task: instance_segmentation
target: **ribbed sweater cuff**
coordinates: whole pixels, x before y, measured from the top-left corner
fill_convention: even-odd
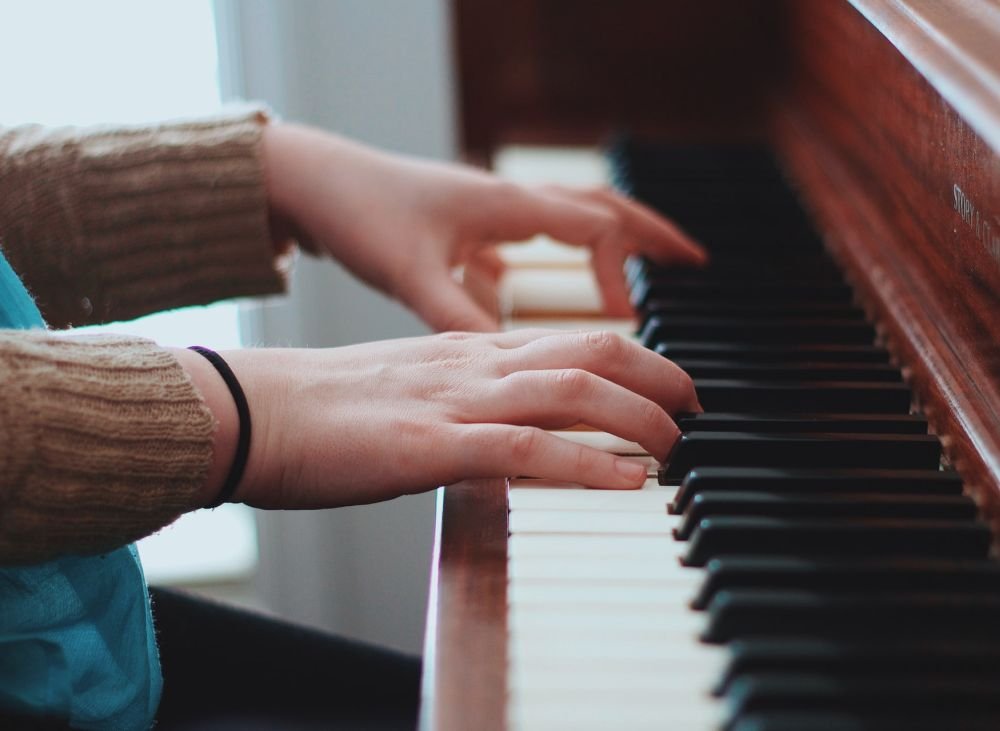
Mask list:
[[[62,129],[22,128],[0,134],[0,215],[2,244],[10,262],[33,293],[48,322],[55,328],[127,319],[157,311],[234,297],[282,292],[286,286],[287,261],[276,256],[269,229],[261,144],[267,114],[258,107],[246,107],[196,121],[120,128]]]
[[[63,553],[99,553],[147,535],[194,507],[196,494],[205,481],[212,456],[214,419],[184,370],[169,352],[142,338],[109,335],[64,337],[43,332],[0,331],[0,381],[5,385],[0,405],[0,436],[5,446],[0,452],[0,564],[37,562]]]

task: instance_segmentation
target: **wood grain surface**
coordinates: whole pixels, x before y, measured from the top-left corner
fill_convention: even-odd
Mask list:
[[[879,322],[954,466],[994,516],[1000,501],[1000,156],[886,37],[847,3],[790,3],[789,48],[796,61],[786,103],[777,117],[774,136],[832,248],[868,309]],[[907,48],[935,54],[935,47],[911,42]],[[882,29],[897,37],[920,29]]]
[[[515,142],[546,144],[600,144],[613,132],[625,129],[652,134],[715,139],[758,134],[766,84],[771,80],[778,55],[775,39],[780,5],[773,0],[614,0],[452,0],[453,31],[459,98],[459,123],[462,149],[467,158],[487,164],[498,145]]]
[[[506,480],[471,480],[440,489],[438,505],[438,530],[429,604],[428,631],[425,639],[423,684],[420,728],[444,731],[499,731],[505,728],[506,684],[507,491]]]

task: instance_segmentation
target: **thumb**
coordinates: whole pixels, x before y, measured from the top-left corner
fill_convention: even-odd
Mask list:
[[[457,331],[496,332],[499,326],[497,319],[489,314],[477,304],[469,292],[447,273],[442,273],[438,276],[422,278],[405,298],[406,303],[429,325],[437,331]]]

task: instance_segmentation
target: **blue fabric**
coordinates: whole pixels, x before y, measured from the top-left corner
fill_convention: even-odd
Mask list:
[[[162,681],[146,584],[136,549],[133,544],[97,557],[66,556],[43,564],[20,567],[0,567],[0,709],[23,714],[40,714],[68,719],[74,728],[125,731],[150,728],[160,699]],[[45,324],[35,304],[4,258],[0,253],[0,328],[43,328]]]

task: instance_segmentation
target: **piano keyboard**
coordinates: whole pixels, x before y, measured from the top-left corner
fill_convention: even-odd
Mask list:
[[[628,271],[643,344],[680,364],[693,376],[705,413],[679,416],[682,437],[660,468],[635,445],[595,433],[567,432],[563,435],[646,461],[650,477],[639,491],[601,491],[531,479],[509,481],[507,720],[512,729],[725,729],[729,731],[831,731],[1000,728],[1000,565],[991,558],[991,535],[955,473],[941,467],[941,445],[914,408],[908,388],[767,153],[753,148],[654,147],[628,142],[614,152],[619,185],[635,197],[671,215],[708,247],[713,259],[706,271],[665,270],[637,261]]]

